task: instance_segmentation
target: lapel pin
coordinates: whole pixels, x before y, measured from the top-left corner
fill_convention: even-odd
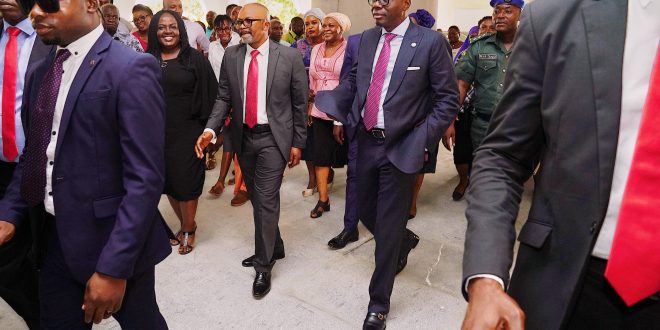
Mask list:
[[[93,67],[95,65],[96,61],[92,59],[89,63],[90,67]]]
[[[413,42],[412,44],[411,42],[411,47],[413,47],[413,48],[417,46],[417,43]]]

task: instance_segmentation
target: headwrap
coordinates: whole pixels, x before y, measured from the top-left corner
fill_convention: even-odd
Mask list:
[[[334,12],[326,15],[325,18],[332,18],[337,21],[337,22],[340,26],[343,34],[349,31],[351,27],[351,22],[348,16],[342,13]]]
[[[512,5],[518,7],[522,9],[524,6],[524,0],[491,0],[490,2],[490,6],[494,8],[495,7],[498,5],[503,4],[507,4]]]
[[[305,21],[308,16],[312,16],[318,18],[321,22],[326,15],[320,8],[313,8],[308,11],[305,14],[303,18]]]
[[[431,13],[424,9],[418,9],[417,11],[408,15],[410,17],[414,17],[419,25],[426,28],[432,28],[435,23],[435,19],[432,15]]]
[[[464,51],[466,51],[469,47],[471,43],[471,39],[468,37],[463,43],[463,44],[459,49],[455,58],[454,59],[454,63],[456,63]],[[469,31],[468,36],[476,32],[478,32],[479,28],[478,26],[473,26]]]

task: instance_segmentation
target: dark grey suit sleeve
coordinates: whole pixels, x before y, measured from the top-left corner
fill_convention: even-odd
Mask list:
[[[524,182],[531,176],[533,169],[532,165],[545,145],[541,117],[541,96],[545,71],[543,59],[537,44],[532,17],[532,6],[527,6],[522,16],[508,67],[509,71],[505,80],[505,88],[501,100],[493,114],[487,135],[482,144],[477,150],[470,181],[466,214],[468,222],[463,262],[463,285],[468,277],[479,274],[491,274],[500,277],[507,287],[513,255],[513,248],[516,234],[514,225],[518,212]]]
[[[453,121],[458,111],[458,89],[456,77],[453,67],[453,63],[450,56],[451,53],[448,41],[437,33],[434,33],[436,40],[433,44],[430,59],[430,69],[429,76],[431,88],[434,94],[432,110],[427,117],[427,149],[430,150],[437,147],[438,143],[449,126]]]
[[[228,54],[225,54],[222,62],[219,76],[217,97],[210,115],[207,122],[206,127],[215,131],[216,136],[219,136],[224,125],[225,120],[229,114],[231,107],[231,92],[229,86],[229,80],[227,66]]]
[[[306,121],[307,117],[307,106],[309,87],[306,71],[301,57],[296,53],[292,52],[288,52],[292,64],[291,87],[291,103],[293,114],[293,128],[294,132],[293,136],[292,147],[303,149],[306,145],[307,133]]]

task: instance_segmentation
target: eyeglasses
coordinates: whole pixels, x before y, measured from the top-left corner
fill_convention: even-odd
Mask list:
[[[54,13],[60,10],[60,0],[19,0],[18,2],[21,8],[26,15],[30,13],[35,4],[38,4],[40,8],[44,11],[48,13]]]
[[[146,15],[142,15],[138,17],[133,19],[133,23],[137,23],[145,21],[147,17]]]
[[[244,26],[247,28],[248,28],[252,27],[253,23],[253,22],[260,21],[265,21],[265,19],[250,19],[248,18],[243,20],[239,19],[234,22],[235,26],[238,27]]]
[[[390,2],[390,0],[367,0],[370,7],[371,5],[372,7],[375,2],[379,2],[380,5],[384,7],[388,5]]]

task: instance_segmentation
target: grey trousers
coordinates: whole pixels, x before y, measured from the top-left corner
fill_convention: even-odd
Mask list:
[[[254,267],[257,272],[270,272],[274,264],[273,256],[274,252],[284,253],[284,247],[278,225],[280,213],[280,189],[285,168],[287,161],[282,155],[271,132],[253,133],[248,130],[244,130],[241,152],[238,155],[239,161],[253,208],[253,212],[255,228],[255,252]]]

